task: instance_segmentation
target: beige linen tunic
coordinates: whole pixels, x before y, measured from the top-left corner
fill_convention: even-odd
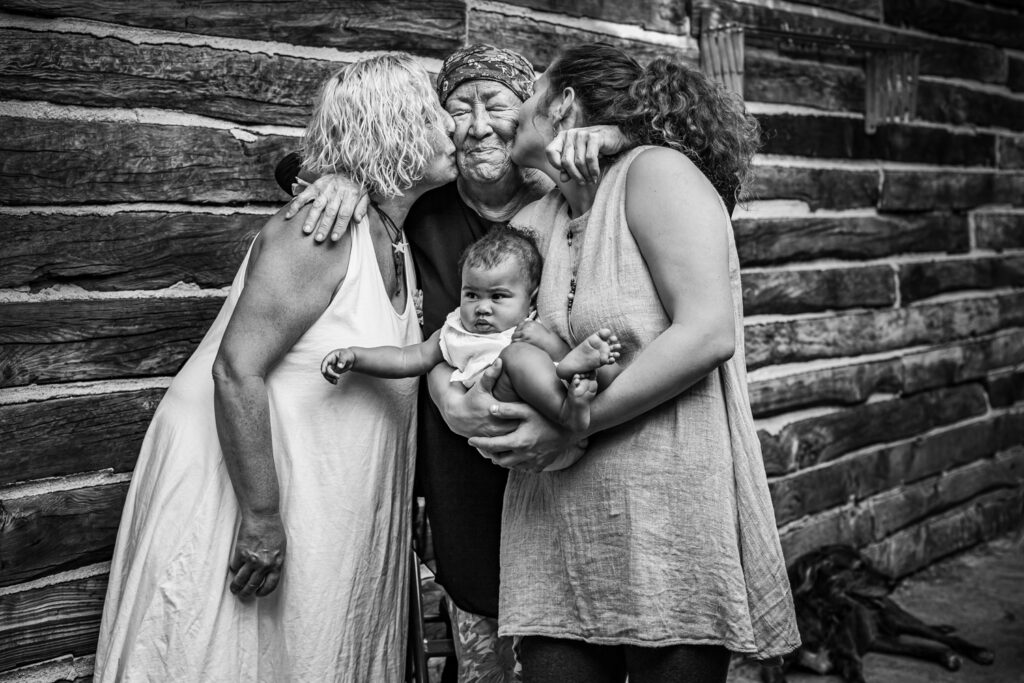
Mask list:
[[[747,394],[738,257],[731,229],[728,236],[730,279],[736,315],[737,349],[734,357],[676,398],[638,418],[594,436],[583,459],[565,471],[536,474],[511,471],[505,495],[501,553],[500,631],[502,635],[539,635],[584,640],[592,643],[664,646],[684,643],[725,645],[730,651],[769,657],[789,652],[799,644],[790,590]],[[627,367],[670,323],[624,215],[627,169],[644,148],[628,152],[607,171],[590,212],[571,220],[567,203],[556,190],[519,214],[512,224],[534,230],[543,237],[545,260],[538,302],[538,318],[574,346],[603,326],[613,329],[623,344],[621,363]],[[573,267],[578,268],[574,303],[569,316],[567,301]]]

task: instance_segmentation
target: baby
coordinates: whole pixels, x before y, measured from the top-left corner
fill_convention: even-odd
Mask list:
[[[384,378],[410,377],[425,374],[443,360],[454,368],[451,379],[471,388],[496,358],[503,358],[502,370],[492,393],[500,401],[526,401],[550,420],[580,432],[590,425],[590,403],[598,390],[613,379],[617,369],[610,367],[620,355],[621,345],[608,328],[594,333],[573,350],[558,336],[533,319],[533,303],[540,282],[541,258],[533,237],[511,228],[493,228],[487,235],[470,245],[458,260],[462,275],[461,304],[447,316],[445,324],[424,342],[406,347],[341,348],[328,353],[320,368],[326,380],[335,384],[343,373],[353,371]]]

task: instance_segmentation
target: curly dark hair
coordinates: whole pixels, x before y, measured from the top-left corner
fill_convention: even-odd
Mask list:
[[[517,260],[521,274],[527,282],[527,290],[533,290],[539,285],[542,267],[542,259],[534,235],[528,231],[516,228],[495,226],[482,237],[471,244],[462,252],[458,261],[458,266],[460,273],[466,265],[483,268],[493,268],[512,258]]]
[[[619,48],[603,43],[586,43],[564,49],[547,70],[550,85],[546,105],[566,87],[572,87],[588,125],[615,124],[638,144],[668,147],[683,153],[702,171],[722,197],[728,201],[736,198],[749,171],[751,158],[760,145],[760,127],[756,119],[748,113],[741,99],[707,77],[697,69],[661,58],[653,60],[646,68]]]

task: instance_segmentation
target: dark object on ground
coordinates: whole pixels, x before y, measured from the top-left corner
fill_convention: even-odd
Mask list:
[[[864,683],[862,655],[871,652],[908,656],[937,663],[952,671],[959,670],[962,661],[958,653],[980,664],[990,664],[995,660],[992,652],[951,634],[954,630],[952,626],[926,624],[900,607],[888,597],[895,586],[895,580],[873,567],[870,562],[850,546],[831,545],[801,556],[789,569],[798,625],[803,645],[779,665],[764,665],[760,671],[763,683],[785,683],[785,671],[798,665],[821,674],[836,673],[848,683]],[[934,641],[940,644],[902,640],[902,636]]]

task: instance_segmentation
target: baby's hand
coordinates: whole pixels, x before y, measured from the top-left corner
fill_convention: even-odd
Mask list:
[[[340,348],[332,351],[325,356],[321,365],[321,372],[325,379],[332,384],[336,384],[340,378],[342,374],[352,369],[355,363],[355,353],[349,348]]]
[[[540,342],[548,339],[552,333],[542,324],[536,320],[528,319],[524,319],[515,328],[512,338],[513,341],[522,341],[541,346]]]

